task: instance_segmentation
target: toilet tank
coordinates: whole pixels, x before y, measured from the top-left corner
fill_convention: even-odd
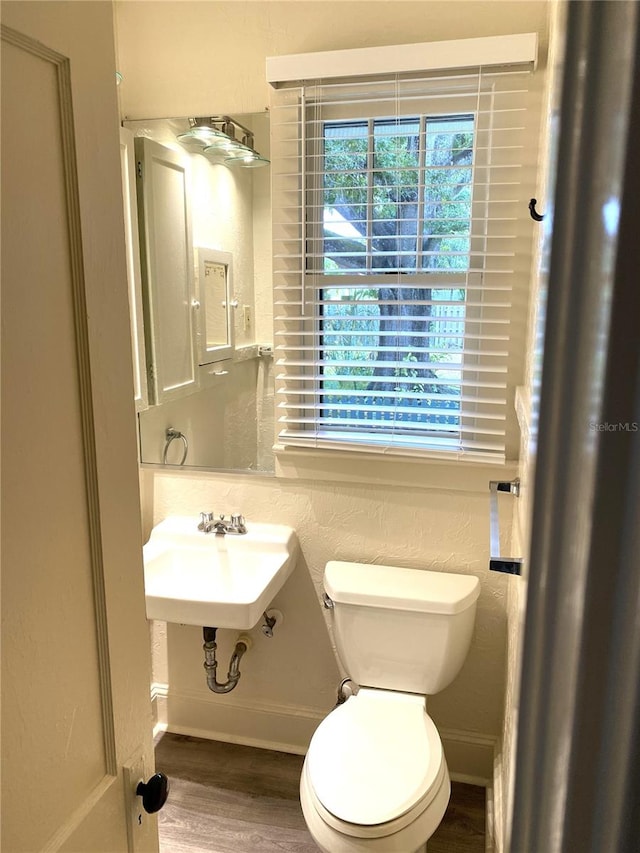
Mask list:
[[[332,603],[333,625],[338,654],[350,677],[359,685],[429,695],[439,692],[452,682],[460,670],[468,652],[474,625],[476,606],[480,585],[476,576],[386,566],[332,561],[325,567],[324,588]]]

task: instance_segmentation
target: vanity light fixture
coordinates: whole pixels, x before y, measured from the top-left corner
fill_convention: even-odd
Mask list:
[[[206,117],[189,118],[189,130],[178,135],[178,139],[181,143],[189,145],[197,145],[203,149],[203,153],[209,156],[216,162],[220,162],[226,165],[236,165],[248,168],[253,168],[269,164],[269,160],[261,156],[254,148],[254,137],[252,131],[227,115]]]

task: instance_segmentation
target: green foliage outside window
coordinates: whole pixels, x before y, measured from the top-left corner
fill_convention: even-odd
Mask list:
[[[430,288],[423,275],[430,272],[464,273],[469,269],[473,162],[473,118],[467,115],[421,119],[417,117],[326,123],[324,130],[322,205],[324,227],[319,265],[326,284],[322,289],[322,329],[323,387],[326,418],[354,418],[357,413],[348,406],[365,405],[385,411],[420,404],[425,427],[443,420],[430,416],[429,409],[446,407],[452,413],[444,421],[454,426],[458,420],[461,368],[464,325],[464,287]],[[369,287],[339,286],[340,276],[390,274],[389,282]]]

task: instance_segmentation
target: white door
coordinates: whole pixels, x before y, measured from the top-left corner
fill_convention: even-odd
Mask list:
[[[149,635],[145,618],[135,432],[118,139],[112,9],[110,3],[2,3],[2,772],[3,776],[2,841],[6,853],[61,850],[85,853],[158,850],[156,821],[137,808],[132,788],[139,777],[153,772],[149,691]],[[133,763],[131,780],[123,768]]]

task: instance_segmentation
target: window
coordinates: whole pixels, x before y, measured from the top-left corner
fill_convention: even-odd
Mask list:
[[[325,122],[323,127],[322,194],[324,244],[321,267],[325,274],[360,271],[412,272],[436,269],[469,269],[473,148],[473,116],[416,117],[373,119],[368,122]]]
[[[528,202],[522,183],[522,153],[526,146],[527,70],[504,68],[310,83],[276,91],[272,105],[274,233],[280,440],[283,444],[398,453],[405,455],[445,455],[497,461],[504,459],[513,289],[519,289],[528,270],[527,245],[520,240]]]
[[[321,328],[318,352],[321,365],[319,423],[328,431],[350,431],[372,441],[387,437],[391,424],[396,436],[454,436],[460,425],[461,353],[464,336],[464,287],[430,288],[428,278],[420,280],[416,272],[469,269],[473,143],[473,115],[432,118],[419,116],[358,122],[325,122],[323,129],[324,138],[322,204],[323,238],[322,257],[315,260],[323,273],[322,289],[318,291]],[[404,274],[399,283],[384,281],[374,287],[361,280],[353,287],[353,272],[361,278],[368,273]]]

